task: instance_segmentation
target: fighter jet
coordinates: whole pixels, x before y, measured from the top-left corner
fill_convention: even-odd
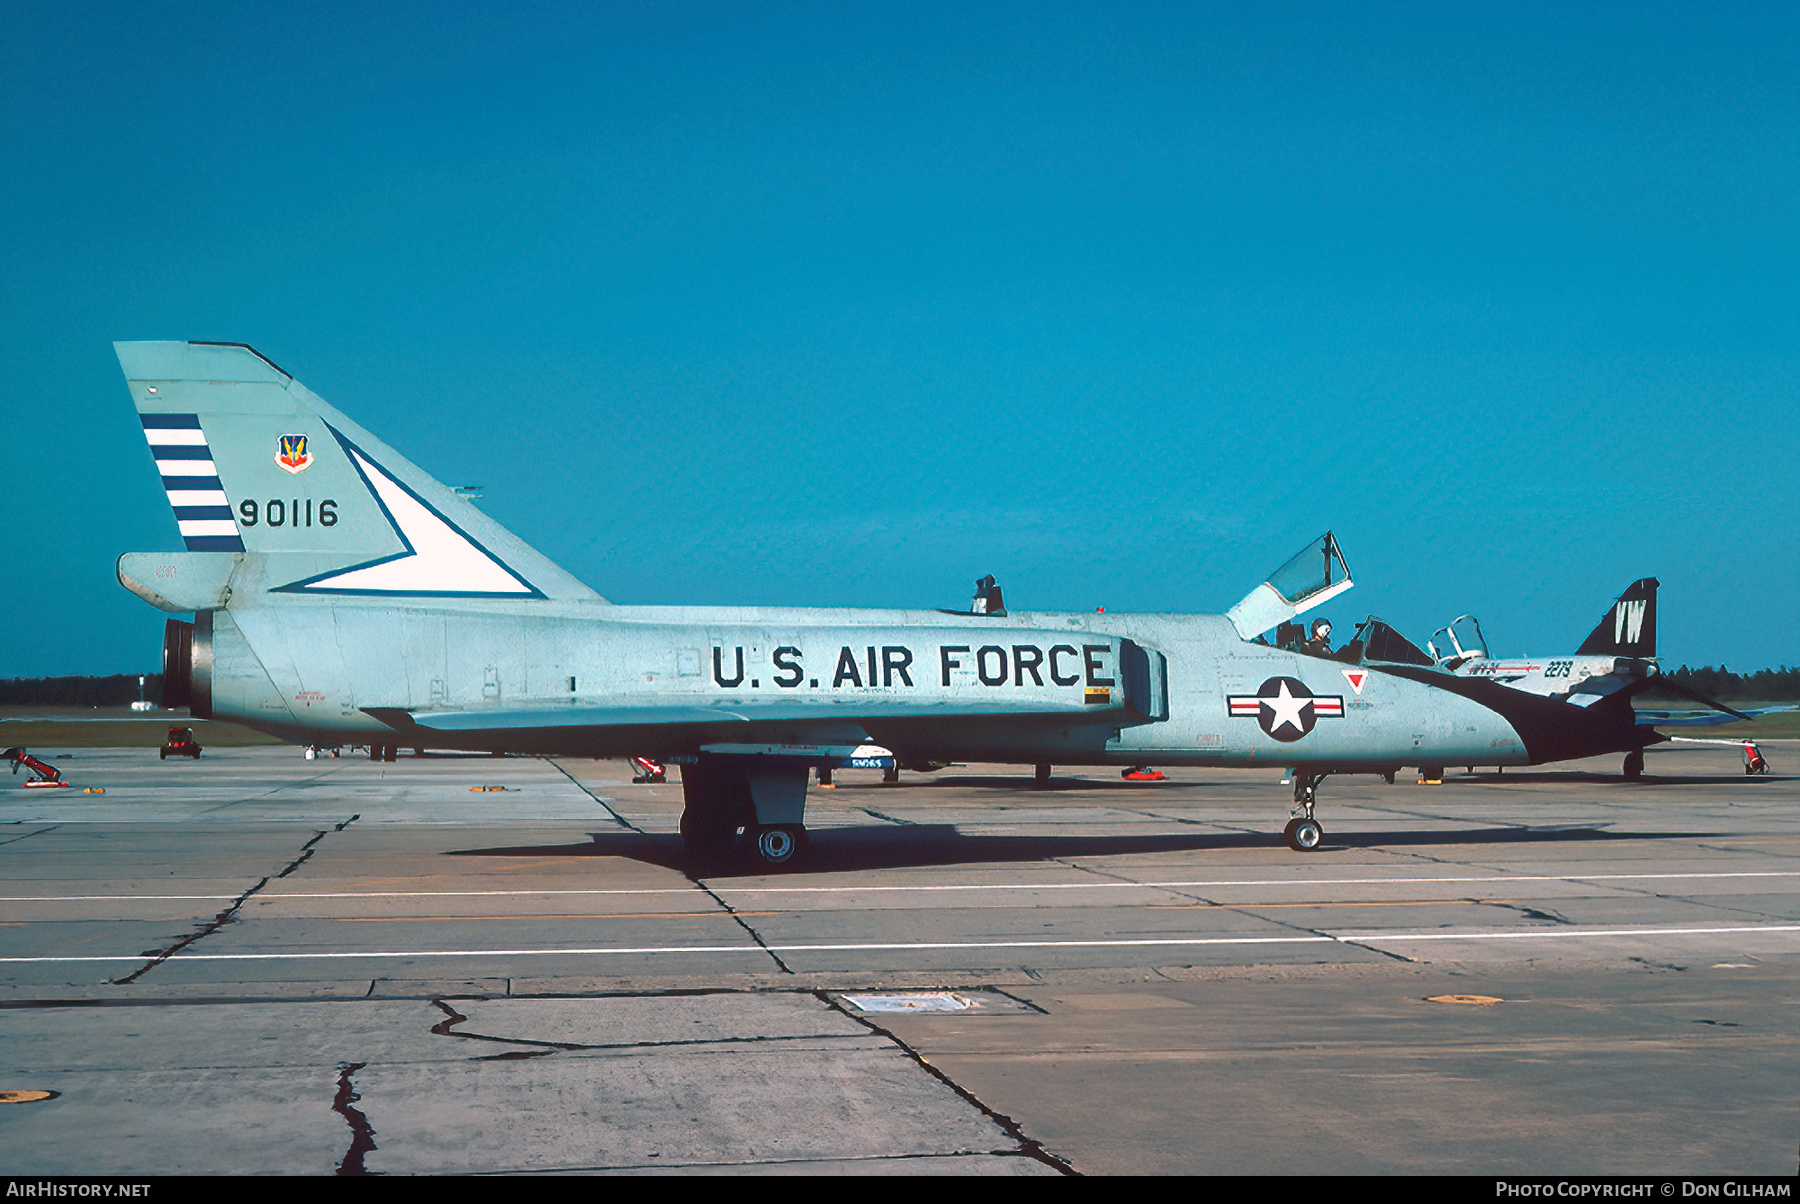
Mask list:
[[[1656,656],[1658,578],[1650,577],[1635,580],[1612,604],[1574,654],[1548,657],[1491,658],[1477,618],[1466,613],[1435,633],[1427,646],[1436,664],[1457,675],[1487,679],[1523,691],[1587,708],[1605,699],[1625,700],[1649,687],[1703,703],[1712,718],[1703,718],[1689,712],[1647,711],[1634,715],[1641,725],[1698,726],[1746,720],[1768,711],[1740,712],[1661,675]],[[1641,748],[1627,752],[1622,773],[1632,780],[1642,775],[1643,761]]]
[[[680,832],[697,860],[746,849],[772,867],[804,854],[808,770],[840,765],[870,743],[892,751],[902,765],[981,760],[1026,765],[1295,767],[1295,806],[1284,836],[1295,850],[1317,848],[1325,835],[1313,812],[1317,785],[1326,775],[1432,763],[1527,764],[1638,748],[1663,738],[1602,704],[1583,709],[1426,665],[1358,663],[1262,636],[1353,583],[1335,538],[1321,536],[1225,615],[831,609],[614,606],[243,343],[126,342],[114,346],[186,551],[126,553],[116,567],[123,586],[168,613],[164,648],[165,702],[310,745],[366,744],[389,758],[399,746],[650,759],[681,766],[685,803]]]
[[[1612,604],[1574,654],[1549,657],[1493,658],[1488,655],[1486,641],[1474,616],[1465,614],[1435,633],[1427,645],[1436,661],[1452,672],[1499,681],[1512,687],[1548,697],[1602,697],[1656,672],[1657,578],[1635,580]]]

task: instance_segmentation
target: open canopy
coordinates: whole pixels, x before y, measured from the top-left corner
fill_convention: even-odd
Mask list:
[[[1354,583],[1334,536],[1328,531],[1301,550],[1226,613],[1242,639],[1249,639],[1317,606],[1351,588]]]

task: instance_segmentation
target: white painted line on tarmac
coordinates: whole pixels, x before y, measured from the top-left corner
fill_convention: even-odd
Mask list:
[[[683,946],[434,951],[430,950],[368,952],[358,951],[307,953],[179,954],[168,961],[244,961],[450,957],[636,955],[843,951],[879,951],[1025,948],[1117,948],[1147,946],[1182,946],[1317,943],[1341,943],[1335,937],[1315,936],[1191,938],[1166,938],[1119,940],[861,943],[844,944]],[[142,961],[142,956],[87,956],[71,957],[0,958],[0,963],[90,962]]]
[[[1142,882],[1114,881],[1034,883],[822,886],[769,886],[741,887],[713,882],[713,890],[733,894],[839,894],[881,892],[922,893],[976,891],[1116,890],[1145,889],[1374,885],[1479,884],[1494,886],[1540,882],[1585,883],[1604,881],[1657,881],[1800,877],[1800,870],[1675,873],[1402,877],[1161,881]],[[259,902],[294,899],[433,898],[568,896],[624,896],[693,894],[698,887],[674,888],[586,889],[530,889],[457,891],[266,892],[257,897]],[[209,901],[238,898],[235,893],[198,895],[92,895],[0,896],[0,902],[116,901]]]
[[[474,957],[502,957],[708,954],[742,953],[893,952],[899,951],[1180,947],[1322,943],[1371,943],[1411,940],[1563,939],[1585,937],[1637,938],[1678,935],[1722,935],[1800,932],[1800,925],[1699,927],[1444,933],[1345,933],[1336,935],[1074,940],[798,944],[509,949],[178,954],[169,962],[227,962]],[[144,960],[141,956],[17,957],[0,958],[3,964],[135,962]]]
[[[0,901],[9,902],[95,901],[212,901],[236,899],[239,894],[218,894],[214,895],[78,895],[56,896],[0,896]]]
[[[1562,929],[1492,932],[1385,933],[1381,932],[1337,933],[1337,939],[1348,942],[1375,943],[1394,941],[1537,939],[1570,939],[1581,938],[1800,932],[1800,925],[1705,927],[1683,928],[1566,930]]]

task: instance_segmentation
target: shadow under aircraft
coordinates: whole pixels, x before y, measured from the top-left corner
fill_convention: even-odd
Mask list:
[[[910,824],[815,830],[813,853],[805,862],[782,867],[787,874],[819,874],[936,866],[1034,863],[1073,858],[1100,858],[1135,854],[1262,849],[1271,844],[1267,834],[1219,832],[1136,836],[994,835],[964,833],[953,825]],[[767,874],[768,870],[740,857],[695,858],[675,834],[602,832],[582,843],[458,849],[446,856],[527,858],[622,857],[710,880]],[[1401,846],[1532,845],[1695,838],[1695,832],[1615,832],[1602,825],[1540,825],[1470,829],[1419,829],[1341,835],[1323,850]]]

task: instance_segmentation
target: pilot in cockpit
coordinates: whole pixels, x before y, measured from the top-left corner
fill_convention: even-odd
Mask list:
[[[1303,645],[1301,650],[1308,654],[1328,657],[1331,653],[1330,639],[1332,628],[1328,619],[1321,618],[1313,621],[1310,630],[1310,637]]]

